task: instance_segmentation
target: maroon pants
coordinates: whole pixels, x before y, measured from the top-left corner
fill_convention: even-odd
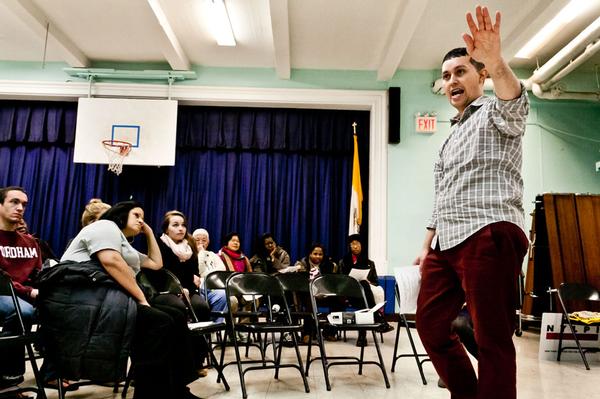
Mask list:
[[[457,246],[447,250],[433,249],[423,262],[421,286],[417,304],[417,328],[422,342],[436,370],[451,392],[451,399],[516,399],[516,356],[512,338],[515,328],[515,311],[517,304],[517,281],[528,246],[528,240],[518,226],[508,222],[499,222],[488,225]],[[451,333],[451,324],[458,314],[465,301],[473,321],[476,342],[479,348],[478,367],[478,380],[465,350],[455,333]]]

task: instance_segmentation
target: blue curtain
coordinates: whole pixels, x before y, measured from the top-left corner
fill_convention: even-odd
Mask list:
[[[368,193],[369,112],[361,111],[231,108],[181,106],[178,113],[176,165],[172,167],[125,166],[122,174],[118,177],[107,171],[105,165],[73,164],[72,159],[77,104],[73,103],[2,101],[0,107],[0,186],[21,185],[28,191],[30,203],[26,216],[31,230],[50,243],[56,253],[62,253],[68,240],[77,233],[82,209],[90,198],[99,197],[110,203],[133,198],[143,203],[147,221],[157,234],[164,212],[178,208],[188,216],[191,230],[202,226],[211,233],[212,250],[219,249],[222,235],[236,230],[242,238],[242,249],[249,255],[253,254],[256,237],[267,231],[272,232],[295,260],[304,256],[311,241],[322,241],[336,260],[346,251],[353,146],[351,123],[358,122],[363,192]],[[368,199],[365,194],[363,234],[368,234]]]

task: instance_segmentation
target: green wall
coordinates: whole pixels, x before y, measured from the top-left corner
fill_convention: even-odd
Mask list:
[[[438,150],[449,131],[448,119],[455,113],[444,97],[432,94],[430,88],[431,82],[439,76],[439,71],[399,71],[390,82],[377,82],[375,71],[346,71],[292,70],[291,80],[279,80],[273,69],[259,68],[216,68],[194,67],[199,79],[176,84],[208,86],[224,86],[331,89],[385,90],[389,86],[401,86],[401,144],[388,146],[388,258],[390,268],[411,264],[422,244],[425,223],[430,214],[433,195],[432,167]],[[523,174],[525,187],[524,200],[526,213],[532,212],[535,195],[544,192],[587,192],[600,193],[600,173],[595,173],[595,162],[600,160],[600,103],[577,101],[543,101],[531,96],[531,111],[524,140],[524,153]],[[0,80],[23,80],[56,81],[79,80],[66,75],[61,69],[68,66],[62,63],[48,63],[43,70],[40,63],[26,62],[0,62]],[[438,132],[432,134],[417,134],[414,128],[414,115],[418,112],[438,112]],[[166,64],[129,64],[97,63],[93,67],[123,69],[169,69]],[[569,75],[568,85],[570,90],[595,87],[591,74]],[[526,77],[528,71],[519,71],[519,76]]]
[[[433,199],[433,165],[439,148],[449,133],[450,125],[446,121],[456,113],[444,97],[432,94],[428,87],[435,77],[434,72],[400,71],[394,78],[390,85],[402,87],[401,124],[401,144],[389,145],[388,194],[389,205],[388,220],[388,259],[390,268],[411,264],[421,247],[425,232],[425,224],[430,215]],[[524,140],[523,167],[524,191],[524,204],[528,229],[531,221],[529,214],[533,209],[533,204],[536,194],[547,192],[585,192],[600,193],[600,173],[595,173],[595,162],[600,160],[600,102],[539,100],[530,93],[531,108]],[[437,132],[433,134],[415,133],[414,113],[437,111],[439,123]]]

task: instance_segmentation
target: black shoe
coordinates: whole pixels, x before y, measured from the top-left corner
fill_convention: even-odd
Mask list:
[[[0,376],[0,389],[2,389],[15,386],[20,384],[20,383],[24,382],[24,378],[23,375],[4,375]]]
[[[385,321],[380,325],[379,329],[378,327],[378,332],[383,333],[385,333],[390,332],[394,330],[394,327]]]

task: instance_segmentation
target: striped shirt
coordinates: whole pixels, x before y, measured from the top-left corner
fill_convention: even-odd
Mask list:
[[[451,120],[451,132],[439,151],[439,156],[434,166],[434,178],[435,194],[434,209],[427,228],[436,230],[437,241],[441,250],[449,249],[459,244],[485,226],[495,222],[504,221],[511,222],[524,229],[524,215],[522,203],[523,191],[523,181],[521,176],[522,158],[522,140],[529,108],[529,103],[526,91],[522,85],[520,97],[507,101],[492,97],[481,96],[466,107],[462,115],[458,115]]]

